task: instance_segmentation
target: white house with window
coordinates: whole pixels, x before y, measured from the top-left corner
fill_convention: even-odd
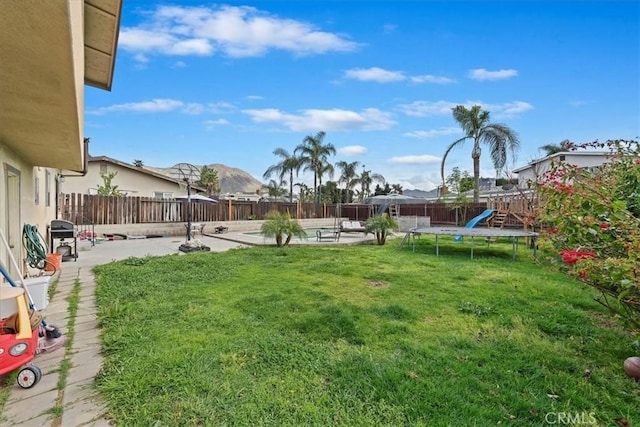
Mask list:
[[[114,174],[111,184],[117,187],[118,191],[124,196],[152,197],[162,199],[172,199],[177,196],[183,196],[187,194],[186,183],[179,179],[148,169],[143,166],[138,166],[105,156],[89,156],[86,170],[84,174],[70,173],[65,175],[64,183],[61,184],[60,189],[62,193],[98,194],[98,187],[104,185],[103,175]],[[204,188],[192,184],[192,193],[205,192]]]
[[[599,151],[573,151],[569,152],[563,152],[555,153],[540,159],[534,160],[525,166],[513,170],[518,176],[518,188],[527,188],[529,182],[538,182],[544,173],[550,170],[553,163],[563,162],[574,165],[582,169],[596,168],[610,161],[610,153]]]

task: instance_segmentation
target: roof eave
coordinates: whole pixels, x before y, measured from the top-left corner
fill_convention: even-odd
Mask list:
[[[90,86],[109,91],[111,90],[113,81],[122,8],[122,0],[85,0],[84,16],[85,22],[85,39],[84,43],[85,65],[85,84]]]

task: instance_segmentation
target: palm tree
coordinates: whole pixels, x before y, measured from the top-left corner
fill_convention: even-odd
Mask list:
[[[200,179],[195,183],[198,185],[207,189],[207,194],[210,196],[219,192],[220,190],[219,180],[217,171],[215,169],[205,165],[201,168],[200,175]]]
[[[330,179],[332,179],[335,171],[334,167],[331,163],[327,161],[326,163],[321,163],[318,172],[318,183],[319,195],[318,199],[321,201],[323,200],[322,181],[322,177],[326,174],[328,174]]]
[[[341,174],[338,180],[338,183],[344,184],[347,192],[347,203],[351,203],[353,190],[356,184],[357,175],[356,168],[361,164],[357,161],[351,162],[340,161],[335,164],[341,170]]]
[[[376,215],[368,218],[365,224],[365,234],[371,233],[375,235],[376,239],[378,245],[385,245],[386,239],[392,231],[398,231],[399,226],[396,220],[385,213],[381,215]]]
[[[323,200],[324,203],[334,204],[342,202],[342,190],[338,186],[336,182],[332,181],[327,181],[322,188]]]
[[[481,143],[489,145],[490,154],[495,170],[503,169],[507,159],[507,150],[511,151],[514,157],[519,147],[519,140],[516,132],[503,124],[490,122],[490,112],[482,110],[478,104],[468,109],[460,104],[453,109],[453,116],[464,132],[465,136],[453,142],[446,150],[441,163],[441,176],[444,188],[445,182],[445,176],[444,171],[446,158],[451,150],[455,147],[461,145],[467,140],[473,140],[472,154],[474,173],[474,202],[479,202],[479,190]]]
[[[275,211],[269,213],[261,226],[261,232],[266,237],[275,237],[277,247],[287,246],[294,235],[301,239],[306,238],[306,233],[300,224],[296,220],[292,219],[288,213],[282,213]]]
[[[312,201],[313,197],[311,191],[307,185],[303,183],[297,183],[293,185],[299,187],[299,196],[298,198],[300,202],[305,203]]]
[[[267,190],[267,192],[270,197],[277,198],[281,197],[286,194],[286,190],[282,187],[287,183],[283,180],[278,181],[271,179],[268,184],[263,185],[263,189]]]
[[[399,194],[403,194],[403,190],[402,185],[398,184],[392,184],[391,187],[391,191]]]
[[[381,175],[367,170],[363,170],[362,174],[358,177],[353,180],[355,181],[354,185],[360,185],[361,189],[360,196],[362,201],[368,197],[371,193],[371,185],[375,182],[383,185],[386,183],[385,178]]]
[[[299,158],[294,155],[289,154],[289,152],[282,148],[276,148],[273,152],[273,154],[280,157],[281,161],[273,165],[269,166],[263,175],[263,178],[267,179],[274,175],[277,175],[281,181],[284,180],[284,177],[288,172],[289,176],[289,196],[290,202],[293,202],[293,174],[295,170],[296,177],[302,165]]]
[[[547,144],[540,147],[544,152],[546,156],[570,150],[573,144],[568,140],[565,139],[558,144]]]
[[[316,203],[320,200],[318,192],[318,178],[321,181],[322,174],[327,171],[328,157],[336,154],[336,149],[331,143],[323,144],[323,141],[326,134],[323,130],[314,135],[309,135],[304,138],[303,143],[297,146],[294,151],[294,154],[299,155],[300,162],[305,171],[312,171],[314,175],[314,189]]]

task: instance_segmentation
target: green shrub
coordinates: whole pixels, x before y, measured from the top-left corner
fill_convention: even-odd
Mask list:
[[[301,239],[307,236],[301,225],[295,220],[291,219],[290,215],[274,211],[267,215],[266,219],[260,228],[265,237],[275,237],[277,247],[286,246],[290,243],[291,239],[294,235]]]
[[[399,228],[397,221],[391,217],[386,214],[382,214],[371,217],[366,221],[365,228],[365,233],[371,233],[375,235],[378,245],[384,245],[386,241],[387,236],[393,231],[397,231]]]
[[[598,301],[623,317],[640,329],[640,146],[638,141],[615,140],[603,143],[595,142],[575,146],[571,144],[568,149],[609,149],[609,161],[595,170],[587,170],[564,162],[554,163],[549,171],[545,172],[542,182],[537,185],[541,201],[540,219],[545,228],[541,244],[549,248],[552,259],[558,262],[561,254],[567,272],[600,292]]]

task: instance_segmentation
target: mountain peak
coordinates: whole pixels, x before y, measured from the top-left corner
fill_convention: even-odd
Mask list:
[[[244,170],[218,163],[206,165],[206,166],[217,171],[220,187],[220,194],[233,193],[249,193],[254,194],[262,189],[262,183]],[[145,168],[171,177],[172,167],[161,168],[144,166]]]

